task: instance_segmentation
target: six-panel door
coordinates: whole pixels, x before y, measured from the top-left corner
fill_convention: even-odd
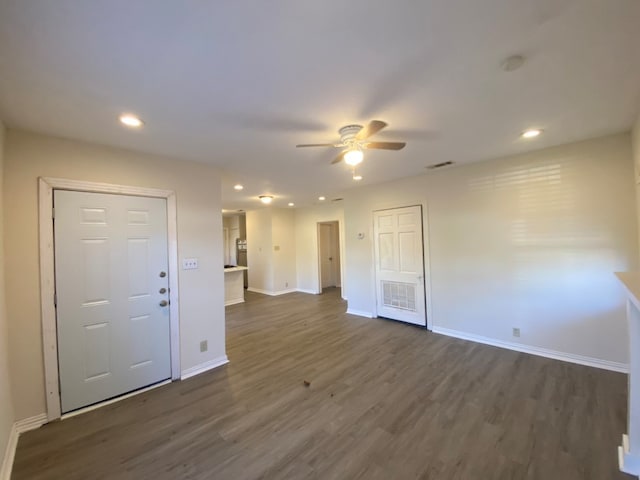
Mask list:
[[[166,199],[55,190],[54,195],[55,219],[54,224],[59,370],[62,413],[68,412],[171,378],[170,340]]]
[[[422,213],[420,206],[374,211],[374,243],[377,310],[378,316],[399,320],[419,325],[426,326],[422,223]]]

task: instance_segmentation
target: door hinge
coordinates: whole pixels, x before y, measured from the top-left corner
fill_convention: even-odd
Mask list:
[[[54,307],[57,307],[57,293],[54,293]]]
[[[52,207],[52,219],[55,219],[55,207]]]

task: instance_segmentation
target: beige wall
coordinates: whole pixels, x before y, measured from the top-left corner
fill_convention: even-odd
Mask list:
[[[636,175],[640,177],[640,114],[639,114],[632,128],[631,134],[632,136],[632,144],[634,160],[634,164],[636,168]]]
[[[297,209],[295,213],[296,263],[297,286],[300,290],[311,293],[320,293],[318,250],[318,233],[317,226],[318,222],[339,221],[340,252],[344,253],[344,211],[342,205],[329,205],[301,208]],[[344,276],[344,259],[341,255],[340,261],[342,273]],[[342,297],[347,298],[346,292],[343,285]]]
[[[478,337],[617,363],[628,362],[624,295],[612,272],[638,269],[637,225],[630,135],[622,134],[542,150],[528,154],[456,167],[422,176],[349,191],[345,197],[346,285],[350,310],[368,312],[375,311],[375,298],[372,235],[372,210],[403,205],[424,204],[427,224],[425,247],[429,261],[430,282],[432,322],[435,327]],[[521,338],[512,337],[512,327],[521,328]],[[365,234],[364,239],[357,239],[360,232]]]
[[[222,257],[222,234],[220,176],[216,169],[204,164],[175,160],[13,130],[9,130],[6,137],[4,197],[7,298],[11,364],[13,368],[12,382],[17,418],[21,419],[45,412],[45,405],[39,287],[37,178],[44,176],[172,190],[176,192],[178,225],[178,259],[194,257],[199,259],[199,270],[179,271],[181,368],[185,370],[225,356],[225,338]],[[199,342],[208,339],[209,351],[199,352]]]
[[[296,287],[296,253],[295,230],[295,212],[291,209],[277,209],[272,209],[272,232],[273,254],[273,288],[274,292],[280,292],[292,289]]]
[[[273,259],[271,245],[272,238],[271,211],[269,207],[257,210],[249,211],[246,212],[247,255],[248,271],[248,288],[263,292],[273,292]]]
[[[4,260],[3,235],[3,216],[2,212],[3,200],[2,189],[3,191],[3,175],[4,143],[5,131],[4,126],[0,122],[0,467],[2,464],[11,429],[15,419],[11,394],[11,388],[9,368],[8,341],[8,331],[5,301]]]
[[[639,229],[640,227],[640,112],[633,126],[631,131],[632,143],[632,148],[634,161],[635,171],[636,193],[636,198],[638,210],[638,217]]]
[[[278,293],[296,288],[296,272],[295,215],[293,210],[270,207],[252,211],[246,212],[247,248],[247,255],[249,271],[248,283],[250,289],[270,294]]]

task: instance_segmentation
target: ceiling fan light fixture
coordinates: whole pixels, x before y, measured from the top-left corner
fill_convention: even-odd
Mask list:
[[[358,148],[353,148],[346,152],[344,156],[344,160],[346,164],[351,166],[355,166],[359,164],[363,161],[363,151]]]
[[[521,138],[522,137],[526,139],[529,139],[537,137],[543,132],[541,129],[528,129],[521,134]]]
[[[126,113],[119,116],[119,121],[126,126],[132,128],[140,128],[145,124],[138,116],[131,114]]]
[[[271,204],[272,201],[274,197],[270,195],[261,195],[258,197],[262,203],[266,205]]]

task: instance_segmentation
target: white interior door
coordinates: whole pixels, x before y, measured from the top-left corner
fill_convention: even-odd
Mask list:
[[[374,238],[377,315],[419,325],[426,326],[424,272],[422,222],[422,211],[421,206],[408,207],[378,211],[374,211]]]
[[[332,228],[331,224],[323,223],[319,224],[319,249],[321,273],[321,288],[324,288],[336,286],[334,275],[334,270],[333,261],[334,259],[332,235]]]
[[[171,378],[169,301],[168,286],[167,220],[166,199],[55,190],[54,195],[55,218],[54,223],[55,255],[56,303],[61,404],[63,413],[89,405]]]

